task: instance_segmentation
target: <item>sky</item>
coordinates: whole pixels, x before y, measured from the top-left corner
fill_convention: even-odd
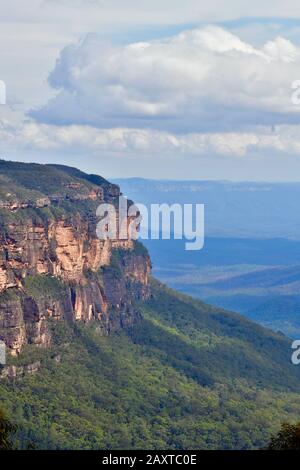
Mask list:
[[[4,159],[68,164],[110,178],[142,176],[152,178],[185,179],[215,179],[271,181],[300,181],[300,3],[296,0],[225,1],[169,0],[26,0],[26,9],[22,0],[0,1],[0,79],[6,83],[7,103],[0,105],[0,156]]]

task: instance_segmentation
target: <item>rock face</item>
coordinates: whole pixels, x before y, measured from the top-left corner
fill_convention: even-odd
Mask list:
[[[40,361],[36,362],[32,363],[25,366],[19,366],[19,367],[12,365],[5,367],[0,373],[0,379],[7,378],[11,380],[21,377],[27,374],[31,375],[35,374],[40,371],[41,365]]]
[[[68,176],[64,181],[65,168],[61,172],[62,181],[61,185],[62,191],[75,191],[81,188],[82,192],[80,197],[64,195],[63,200],[57,199],[57,186],[54,196],[50,185],[46,193],[41,193],[41,187],[36,199],[29,207],[16,194],[17,204],[11,201],[12,196],[9,192],[9,203],[3,203],[0,209],[0,339],[4,340],[11,354],[16,355],[20,352],[24,344],[34,344],[45,347],[51,343],[50,321],[97,321],[104,334],[133,322],[137,315],[133,306],[135,300],[146,298],[149,294],[148,280],[151,268],[149,256],[140,244],[131,240],[98,240],[96,233],[96,206],[104,200],[112,202],[120,195],[119,188],[108,183],[101,186],[89,182],[84,193],[86,180]],[[24,172],[31,172],[30,165],[23,165],[22,183],[24,179]],[[35,190],[27,182],[26,191]],[[10,178],[6,171],[5,178]]]

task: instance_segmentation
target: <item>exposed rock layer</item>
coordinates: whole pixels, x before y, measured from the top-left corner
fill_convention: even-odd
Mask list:
[[[47,216],[48,199],[45,200],[45,207],[40,203],[29,208],[20,201],[14,209],[18,217],[6,217],[6,212],[12,214],[12,207],[5,207],[1,209],[3,216],[0,222],[0,295],[0,339],[5,341],[9,351],[16,356],[21,350],[23,345],[28,343],[45,346],[51,343],[49,320],[83,321],[87,322],[97,320],[103,333],[107,334],[112,330],[133,322],[137,315],[132,305],[135,300],[146,298],[149,294],[148,279],[150,271],[150,261],[148,255],[137,243],[130,240],[101,241],[97,238],[95,208],[103,199],[104,191],[96,187],[94,191],[88,190],[93,196],[88,197],[85,203],[92,202],[93,206],[78,210],[78,203],[68,199],[68,214]],[[111,186],[107,199],[111,201],[119,195],[119,188]],[[76,182],[67,184],[74,190]]]

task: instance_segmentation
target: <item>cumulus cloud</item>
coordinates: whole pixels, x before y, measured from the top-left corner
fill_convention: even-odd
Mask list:
[[[163,130],[177,134],[191,132],[208,132],[240,130],[243,126],[300,123],[300,108],[295,108],[291,101],[291,82],[300,76],[300,49],[288,40],[279,36],[258,49],[241,40],[234,34],[218,26],[207,26],[202,28],[185,31],[176,36],[167,39],[136,43],[117,48],[104,42],[96,34],[91,34],[78,44],[64,48],[49,79],[50,86],[58,90],[57,96],[40,109],[31,111],[31,116],[42,123],[67,125],[82,124],[103,128],[126,127]]]
[[[29,150],[33,149],[56,153],[102,155],[106,154],[144,156],[201,156],[216,155],[239,157],[258,155],[294,155],[300,152],[300,106],[295,106],[291,100],[291,83],[300,77],[300,49],[287,38],[279,36],[258,47],[241,39],[236,35],[220,27],[211,25],[181,32],[173,37],[118,46],[105,42],[97,34],[90,34],[78,43],[67,46],[63,49],[49,78],[49,83],[57,95],[42,107],[30,112],[31,120],[15,128],[3,123],[0,127],[0,146]]]

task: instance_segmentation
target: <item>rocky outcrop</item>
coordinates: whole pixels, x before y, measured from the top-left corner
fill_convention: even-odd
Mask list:
[[[36,362],[28,364],[23,366],[19,366],[11,365],[3,368],[0,372],[0,379],[8,379],[13,380],[24,376],[25,375],[31,375],[35,374],[39,372],[41,368],[41,363],[40,361],[36,361]]]
[[[95,200],[102,201],[104,200],[104,190],[101,188],[97,188],[89,191],[88,193],[84,194],[77,193],[74,191],[70,193],[65,192],[54,194],[48,197],[42,197],[31,200],[29,199],[19,199],[13,194],[8,193],[10,199],[6,201],[0,200],[0,209],[6,209],[12,212],[14,212],[20,209],[29,209],[27,208],[35,209],[47,207],[54,205],[63,201],[69,201],[73,202],[90,200],[95,201]],[[81,183],[64,183],[64,188],[72,190],[77,190],[81,188]],[[115,193],[121,192],[115,189],[111,191]],[[112,185],[110,186],[114,187],[117,185]]]
[[[149,294],[148,280],[151,266],[147,252],[136,242],[129,240],[98,240],[96,233],[96,207],[106,194],[109,202],[120,194],[119,187],[108,184],[105,188],[88,188],[83,207],[77,205],[82,202],[82,195],[78,199],[69,197],[67,210],[61,211],[59,203],[53,201],[57,196],[49,195],[30,207],[20,204],[16,207],[2,207],[2,219],[0,219],[0,340],[4,340],[9,351],[14,355],[19,354],[25,344],[34,344],[38,346],[47,347],[51,342],[51,334],[50,321],[97,321],[103,334],[132,323],[137,315],[134,306],[134,301],[146,298]],[[64,187],[73,191],[82,187],[83,183],[67,182]],[[50,204],[58,204],[55,214],[48,212]]]

